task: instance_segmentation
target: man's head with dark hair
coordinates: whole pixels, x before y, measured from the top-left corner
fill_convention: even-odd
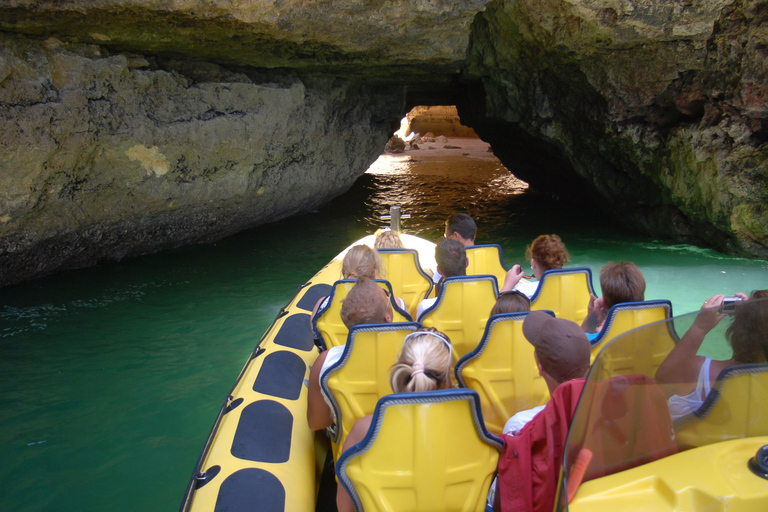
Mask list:
[[[368,278],[361,278],[355,285],[343,301],[340,315],[344,324],[349,328],[359,324],[376,323],[387,323],[392,321],[393,313],[389,297],[386,291]]]
[[[445,237],[456,239],[465,247],[473,245],[477,231],[477,227],[475,222],[469,215],[462,213],[455,213],[446,220],[445,227]]]
[[[643,301],[646,287],[646,283],[642,273],[638,267],[633,263],[626,261],[621,261],[617,263],[613,262],[609,262],[600,269],[600,283],[603,296],[603,306],[607,309],[611,308],[613,305],[625,302]]]
[[[437,245],[435,251],[435,257],[437,264],[437,268],[441,275],[445,277],[460,276],[466,275],[467,262],[466,251],[464,245],[458,241],[450,238],[443,238]]]

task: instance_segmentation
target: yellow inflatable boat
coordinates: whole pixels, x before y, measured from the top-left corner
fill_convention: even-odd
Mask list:
[[[568,435],[555,510],[590,511],[643,510],[684,511],[768,511],[768,422],[768,367],[765,363],[734,366],[721,373],[701,406],[673,420],[666,406],[671,391],[653,381],[657,369],[696,315],[668,318],[634,330],[632,313],[622,312],[625,324],[613,327],[624,333],[601,344]],[[344,250],[301,287],[260,340],[223,405],[199,459],[179,510],[184,511],[316,511],[321,476],[330,444],[326,432],[313,433],[306,423],[307,377],[319,352],[309,318],[316,302],[329,294],[340,273]],[[475,449],[484,458],[479,483],[472,488],[472,505],[461,497],[463,486],[446,487],[446,499],[424,502],[400,492],[396,501],[375,498],[376,478],[368,478],[366,495],[355,501],[358,506],[380,510],[481,510],[499,449],[498,432],[509,409],[537,405],[548,401],[546,389],[531,370],[532,358],[524,341],[510,342],[518,317],[491,317],[472,358],[487,350],[494,369],[471,372],[467,359],[457,362],[457,372],[463,368],[467,374],[457,380],[477,390],[462,398],[472,411],[467,424],[486,440]],[[500,369],[499,360],[515,357],[526,369],[515,372],[520,383],[493,390],[495,380],[482,377]],[[726,320],[706,338],[700,353],[725,359],[731,355],[724,333]],[[422,268],[434,268],[434,243],[402,233],[406,247],[416,250]],[[488,348],[493,341],[491,325],[507,326],[506,344],[516,344],[515,351]],[[415,298],[405,296],[408,310],[418,303],[418,295],[431,286],[421,281]],[[373,245],[373,234],[354,243]],[[439,480],[431,477],[430,493]],[[483,415],[496,419],[484,425]],[[408,294],[402,282],[396,287]],[[492,413],[497,402],[501,412]],[[666,440],[659,446],[659,436]]]

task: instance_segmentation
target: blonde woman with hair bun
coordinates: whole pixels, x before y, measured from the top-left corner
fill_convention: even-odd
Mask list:
[[[452,360],[452,350],[450,342],[444,334],[433,328],[423,328],[406,336],[403,347],[396,364],[392,366],[390,376],[390,385],[395,393],[431,391],[438,389],[444,389],[452,387],[450,368]]]
[[[433,328],[422,328],[406,336],[397,362],[391,367],[390,383],[394,393],[419,392],[445,389],[453,387],[450,371],[452,359],[452,345],[447,336]],[[344,443],[342,453],[362,440],[368,431],[372,421],[372,414],[357,420],[352,427]],[[339,485],[337,489],[337,507],[339,512],[355,511],[354,504],[343,486]]]
[[[376,236],[374,244],[374,249],[403,249],[404,245],[399,235],[390,229],[383,229]]]

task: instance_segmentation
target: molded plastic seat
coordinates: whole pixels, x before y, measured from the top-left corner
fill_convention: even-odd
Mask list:
[[[580,324],[587,315],[590,295],[594,295],[591,270],[587,266],[563,269],[553,269],[545,271],[542,275],[537,290],[531,299],[531,310],[549,310],[554,312],[557,318],[568,319]]]
[[[348,329],[341,319],[340,313],[343,301],[357,282],[356,280],[340,280],[335,282],[329,296],[329,300],[324,307],[320,308],[313,320],[313,330],[325,349],[345,343],[348,333]],[[388,281],[377,279],[373,281],[388,292],[393,310],[393,322],[409,322],[413,320],[409,313],[397,306],[391,285]]]
[[[392,393],[389,380],[391,367],[396,361],[405,337],[420,327],[417,322],[402,323],[364,324],[351,327],[341,358],[329,367],[323,375],[320,382],[322,392],[329,400],[336,419],[336,428],[332,438],[334,459],[338,459],[343,443],[355,421],[361,417],[372,414],[379,399]]]
[[[389,511],[406,512],[414,511],[483,511],[489,485],[496,470],[502,440],[485,430],[478,396],[474,391],[465,389],[449,389],[422,393],[404,393],[385,396],[377,404],[370,428],[363,440],[342,454],[336,466],[338,479],[351,496],[359,512]]]
[[[468,263],[466,275],[494,275],[497,279],[497,283],[504,283],[508,269],[505,265],[501,246],[497,244],[485,244],[471,246],[466,248],[466,252]]]
[[[591,361],[593,363],[601,347],[612,339],[640,326],[671,318],[672,314],[672,303],[668,300],[653,300],[649,301],[628,302],[616,304],[610,308],[603,329],[596,338],[592,340]]]
[[[462,356],[476,347],[483,334],[487,322],[498,295],[497,279],[491,275],[480,276],[459,276],[449,277],[444,279],[436,301],[432,306],[424,311],[419,321],[424,327],[433,327],[446,334],[451,340],[453,347],[453,359],[454,363]]]
[[[417,250],[409,249],[379,249],[378,251],[383,260],[387,280],[391,283],[395,296],[402,298],[409,313],[415,318],[416,313],[419,302],[430,295],[433,286],[433,282],[430,276],[425,273],[420,264]]]
[[[476,348],[461,358],[456,365],[455,372],[459,385],[475,390],[480,397],[486,428],[495,434],[501,434],[506,421],[517,412],[546,404],[550,397],[546,383],[538,372],[534,358],[534,347],[527,341],[522,332],[522,324],[529,312],[496,314],[489,318],[483,337]]]
[[[625,376],[636,374],[655,375],[658,368],[679,340],[672,321],[659,321],[642,326],[642,329],[635,328],[601,344],[594,365],[601,363],[606,368],[607,376]],[[621,341],[618,345],[614,341]],[[636,356],[643,353],[642,357]]]
[[[678,443],[684,449],[718,442],[724,440],[768,435],[768,363],[735,365],[725,368],[718,376],[709,394],[699,409],[675,421]]]

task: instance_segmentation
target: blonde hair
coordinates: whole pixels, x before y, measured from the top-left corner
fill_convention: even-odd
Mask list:
[[[344,257],[342,265],[342,275],[344,279],[355,279],[366,278],[373,279],[383,277],[383,262],[377,251],[366,245],[356,245],[351,248]]]
[[[390,376],[390,385],[395,393],[428,391],[452,387],[450,368],[452,360],[452,353],[449,340],[446,335],[433,328],[422,328],[406,336],[403,347],[396,364],[392,366]]]
[[[375,239],[374,248],[379,249],[403,249],[404,245],[398,234],[390,229],[379,231]]]

